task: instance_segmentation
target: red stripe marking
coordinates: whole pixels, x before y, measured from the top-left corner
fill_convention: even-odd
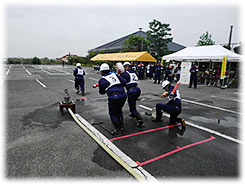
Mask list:
[[[165,157],[180,151],[191,147],[196,145],[200,144],[216,139],[215,137],[211,136],[211,137],[202,141],[197,142],[192,144],[187,145],[183,147],[177,147],[177,149],[169,152],[162,155],[146,161],[141,163],[137,161],[135,162],[140,166],[142,166],[150,163]]]
[[[153,129],[148,130],[144,131],[131,134],[123,136],[110,139],[108,140],[112,141],[125,138],[134,136],[146,133],[160,130],[170,128],[176,126],[181,125],[180,122],[179,124],[167,126]]]

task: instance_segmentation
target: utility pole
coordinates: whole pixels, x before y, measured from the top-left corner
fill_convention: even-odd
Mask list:
[[[143,51],[143,40],[141,40],[141,51]],[[139,28],[140,33],[142,30],[142,28]]]
[[[228,49],[231,50],[231,41],[232,33],[233,25],[231,25],[230,30],[230,34],[229,38]]]

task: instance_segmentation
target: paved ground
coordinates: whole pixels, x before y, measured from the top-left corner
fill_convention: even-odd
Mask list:
[[[79,100],[83,96],[75,94],[74,81],[72,74],[73,66],[62,66],[6,65],[5,70],[5,80],[0,84],[5,85],[5,92],[7,109],[5,113],[6,117],[6,178],[52,177],[59,178],[73,177],[87,179],[122,179],[132,181],[136,180],[108,155],[82,130],[77,126],[67,112],[61,117],[58,107],[58,102],[63,99],[64,89],[68,88],[71,99],[75,101],[77,113],[91,123],[96,122],[103,122],[103,127],[111,130],[112,125],[109,119],[107,105],[107,96],[98,94],[98,90],[91,87],[100,78],[100,74],[95,72],[92,68],[85,68],[87,74],[85,88],[86,101]],[[198,89],[191,89],[184,85],[179,87],[181,93],[183,110],[181,115],[188,123],[185,134],[174,139],[170,139],[168,135],[168,117],[164,117],[162,123],[153,123],[148,115],[144,114],[158,102],[167,102],[159,97],[162,91],[159,84],[153,84],[151,80],[141,80],[139,85],[143,93],[138,102],[138,109],[144,118],[145,124],[142,128],[136,127],[136,121],[128,116],[128,104],[126,103],[123,109],[124,113],[125,131],[123,136],[132,134],[127,137],[122,137],[112,141],[115,145],[160,181],[184,178],[192,179],[197,178],[230,179],[237,179],[241,177],[241,151],[240,133],[242,129],[239,110],[241,101],[239,89],[229,89],[223,90],[209,86],[198,86]],[[94,126],[109,139],[115,138],[99,126]]]

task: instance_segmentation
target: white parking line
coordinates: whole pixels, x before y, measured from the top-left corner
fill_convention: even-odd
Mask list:
[[[53,74],[43,69],[40,70],[50,75],[51,75]]]
[[[234,92],[234,94],[240,95],[244,94],[239,92]]]
[[[32,75],[24,66],[23,67],[28,74],[31,75]]]
[[[12,64],[11,64],[8,69],[5,75],[8,75],[12,66]]]
[[[98,82],[100,80],[98,79],[94,79],[96,78],[89,77],[89,79],[93,80]]]
[[[46,88],[46,86],[41,82],[37,79],[36,80],[42,87]]]
[[[76,81],[73,80],[67,80],[73,83]]]
[[[244,143],[240,140],[236,139],[232,137],[221,133],[214,130],[208,129],[210,128],[203,127],[199,125],[194,124],[187,121],[185,121],[187,125],[193,126],[194,127],[205,131],[216,135],[231,141],[241,144],[242,144]],[[140,107],[147,110],[152,111],[152,108],[142,105],[137,105]],[[164,113],[162,115],[167,117],[171,117],[169,116],[171,115]]]
[[[198,105],[207,107],[216,109],[227,112],[238,114],[242,114],[242,113],[235,111],[231,111],[233,110],[226,109],[219,107],[206,104],[205,104],[198,102],[193,101],[185,99],[182,99],[182,101],[195,104]]]
[[[72,73],[69,73],[63,70],[55,68],[55,70],[61,72],[61,74],[70,75],[72,75]]]
[[[213,95],[210,96],[213,98],[215,98],[223,100],[227,100],[234,101],[241,102],[243,101],[233,98],[224,98]]]

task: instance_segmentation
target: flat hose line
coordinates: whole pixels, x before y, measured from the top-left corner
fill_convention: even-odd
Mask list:
[[[141,182],[150,182],[159,183],[158,181],[140,166],[136,163],[138,165],[135,167],[134,168],[129,165],[123,160],[115,153],[105,144],[88,128],[83,124],[73,112],[69,107],[68,110],[68,111],[78,126],[81,128],[100,146],[115,160],[124,168],[134,177]],[[111,144],[114,146],[115,145],[108,140],[110,143]]]

